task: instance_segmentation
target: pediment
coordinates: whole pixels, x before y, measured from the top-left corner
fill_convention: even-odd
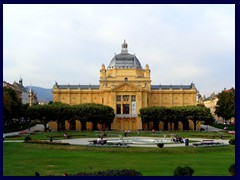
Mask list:
[[[112,87],[112,91],[141,91],[142,89],[128,82],[123,82],[125,83],[122,83],[117,86],[113,88]]]

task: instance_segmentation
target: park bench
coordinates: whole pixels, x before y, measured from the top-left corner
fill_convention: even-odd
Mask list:
[[[101,144],[102,145],[107,143],[107,140],[100,140],[99,142],[96,140],[90,140],[92,141],[88,141],[91,142],[93,144]]]

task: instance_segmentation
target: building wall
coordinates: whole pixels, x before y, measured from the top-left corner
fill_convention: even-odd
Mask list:
[[[73,88],[72,86],[64,87],[64,88],[59,85],[54,85],[53,92],[53,102],[60,102],[72,105],[78,104],[91,103],[95,103],[102,104],[110,106],[114,109],[116,116],[111,126],[111,129],[119,131],[129,130],[134,131],[145,129],[147,125],[143,125],[140,117],[138,117],[139,111],[142,107],[157,106],[163,106],[170,107],[175,106],[196,105],[196,96],[197,92],[196,88],[186,89],[182,88],[178,89],[151,89],[150,71],[148,65],[146,65],[145,69],[105,69],[105,65],[102,65],[100,72],[99,88],[91,88],[91,86],[82,88],[81,86]],[[123,114],[124,104],[129,104],[129,114]],[[121,105],[121,114],[117,114],[117,104]],[[122,97],[126,95],[130,96],[129,97],[128,101],[124,101]],[[92,126],[89,124],[87,124],[87,129],[91,130]],[[135,96],[135,102],[130,101],[132,96]],[[80,129],[79,121],[76,125],[76,129]],[[121,101],[117,101],[117,96],[121,96]],[[160,129],[163,129],[163,125],[160,125]],[[180,125],[179,128],[183,128]]]
[[[22,103],[25,104],[29,103],[29,98],[28,97],[29,95],[27,91],[25,93],[23,90],[22,95]]]
[[[204,100],[206,101],[203,102],[206,107],[211,109],[210,110],[210,111],[213,116],[213,118],[214,118],[216,122],[220,123],[224,123],[224,119],[221,117],[219,117],[215,114],[216,106],[218,99],[217,97],[213,99]]]
[[[8,87],[14,90],[16,93],[19,99],[21,100],[22,104],[25,104],[30,103],[29,94],[28,90],[26,90],[28,89],[24,87],[22,83],[22,80],[20,80],[19,83],[14,82],[12,85],[4,81],[3,84],[4,87]]]
[[[150,97],[150,101],[149,106],[162,106],[169,107],[176,106],[195,105],[196,103],[196,89],[186,90],[181,89],[183,90],[156,90],[150,92],[152,93],[149,93]]]

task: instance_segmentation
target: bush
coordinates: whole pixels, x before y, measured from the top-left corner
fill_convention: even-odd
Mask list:
[[[160,148],[163,148],[164,144],[165,143],[159,143],[156,145]]]
[[[229,173],[233,176],[235,176],[235,163],[231,165],[228,169]]]
[[[33,139],[29,136],[26,136],[24,140],[26,142],[31,141]]]
[[[233,138],[229,140],[229,144],[235,145],[235,138]]]
[[[124,169],[120,170],[108,170],[104,171],[90,172],[86,173],[88,172],[82,172],[78,173],[75,175],[68,175],[71,176],[142,176],[142,174],[133,169]]]
[[[175,168],[173,176],[193,176],[191,175],[195,172],[194,171],[191,167],[185,166],[186,167],[181,167],[177,166],[179,167]]]
[[[71,145],[68,143],[55,142],[51,142],[39,140],[29,140],[25,142],[29,143],[42,144],[58,145]]]

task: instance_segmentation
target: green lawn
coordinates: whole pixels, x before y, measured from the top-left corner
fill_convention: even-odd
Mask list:
[[[41,144],[19,143],[4,142],[3,145],[3,176],[34,176],[35,171],[38,171],[42,176],[53,175],[58,175],[62,176],[65,172],[71,174],[84,171],[93,171],[113,169],[134,169],[146,176],[172,176],[174,169],[178,166],[191,166],[194,170],[194,176],[229,176],[228,167],[235,162],[235,146],[231,145],[222,147],[200,148],[187,147],[169,148],[137,148],[133,147],[129,148],[102,148],[81,146],[65,145],[51,145]]]

